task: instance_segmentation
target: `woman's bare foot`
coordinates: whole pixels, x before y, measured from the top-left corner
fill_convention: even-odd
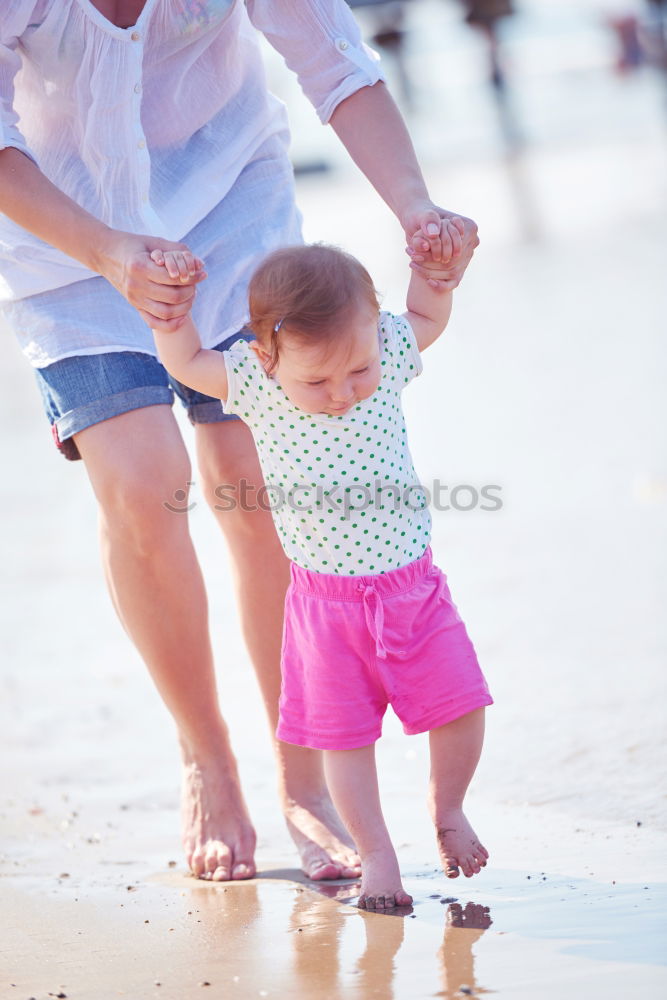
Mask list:
[[[256,872],[254,857],[256,838],[241,792],[235,760],[228,747],[216,757],[195,759],[191,753],[183,749],[183,777],[181,801],[182,836],[187,862],[196,878],[222,881],[252,878]]]
[[[314,880],[358,878],[361,873],[361,865],[359,856],[333,805],[326,786],[322,785],[319,792],[284,796],[284,813],[288,829],[299,853],[304,874]]]
[[[363,871],[361,891],[357,906],[363,909],[379,911],[412,905],[413,898],[403,890],[399,869],[394,849],[390,847],[371,852],[363,857]]]
[[[275,747],[279,779],[279,792],[288,829],[300,855],[302,868],[307,877],[317,881],[359,877],[361,870],[359,855],[332,802],[324,776],[322,752],[276,741]]]
[[[460,869],[467,878],[478,873],[486,865],[489,855],[485,847],[481,844],[463,812],[460,808],[443,809],[439,808],[435,821],[438,847],[443,868],[448,878],[458,877]]]

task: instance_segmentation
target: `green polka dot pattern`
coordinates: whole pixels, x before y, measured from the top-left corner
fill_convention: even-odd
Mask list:
[[[379,322],[382,376],[377,392],[342,415],[306,414],[289,402],[277,379],[268,377],[253,352],[243,340],[224,353],[229,387],[225,411],[239,415],[252,431],[267,487],[266,503],[270,504],[276,528],[288,558],[303,567],[316,572],[345,575],[377,575],[410,563],[421,556],[430,542],[431,518],[413,466],[400,399],[401,391],[423,368],[411,327],[404,318],[382,311]]]

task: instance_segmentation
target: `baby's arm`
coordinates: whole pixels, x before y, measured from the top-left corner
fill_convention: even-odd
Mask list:
[[[422,351],[433,343],[446,328],[451,313],[453,292],[437,279],[427,278],[413,268],[407,294],[407,310],[403,315],[413,329],[418,348]]]
[[[228,390],[225,362],[222,352],[202,348],[199,335],[190,314],[175,332],[164,332],[157,327],[153,327],[153,333],[159,356],[167,371],[179,381],[192,388],[218,399],[226,399]],[[154,251],[151,255],[154,262],[165,266],[172,277],[178,277],[182,269],[187,275],[189,261],[183,260],[181,252],[170,252]]]

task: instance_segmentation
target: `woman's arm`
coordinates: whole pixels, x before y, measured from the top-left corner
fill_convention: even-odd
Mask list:
[[[446,240],[441,240],[441,220],[451,218],[454,214],[440,208],[431,202],[406,125],[386,86],[380,82],[357,91],[338,105],[331,116],[330,123],[356,163],[399,220],[409,241],[420,227],[429,242],[432,260],[445,262],[451,284],[458,284],[479,242],[476,223],[462,216],[464,228],[460,251],[450,259],[453,248]]]
[[[179,280],[176,287],[165,270],[150,261],[150,250],[157,248],[188,250],[183,244],[111,229],[87,212],[49,181],[32,160],[17,149],[10,147],[0,150],[0,212],[33,234],[104,277],[137,309],[148,323],[157,320],[173,329],[178,329],[191,307],[196,285],[204,274],[193,267],[186,281]]]

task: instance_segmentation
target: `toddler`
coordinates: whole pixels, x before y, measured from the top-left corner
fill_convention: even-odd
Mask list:
[[[153,330],[161,360],[175,379],[223,401],[227,412],[238,414],[251,430],[258,450],[274,521],[291,566],[291,583],[286,597],[278,739],[324,751],[325,771],[332,798],[359,851],[362,863],[361,908],[381,910],[410,904],[381,810],[374,754],[384,712],[390,703],[409,735],[429,731],[431,766],[429,803],[443,866],[448,877],[477,874],[489,856],[461,809],[482,748],[484,707],[492,702],[469,637],[451,597],[444,574],[433,565],[430,548],[430,515],[409,454],[400,392],[422,369],[420,353],[440,336],[450,317],[452,292],[413,270],[404,315],[381,312],[371,277],[357,260],[333,246],[293,246],[270,253],[256,271],[249,286],[249,326],[256,340],[238,340],[224,352],[203,349],[191,318],[175,333]],[[175,277],[194,265],[180,253],[155,251],[152,257]],[[448,222],[452,245],[458,234],[456,223]]]

